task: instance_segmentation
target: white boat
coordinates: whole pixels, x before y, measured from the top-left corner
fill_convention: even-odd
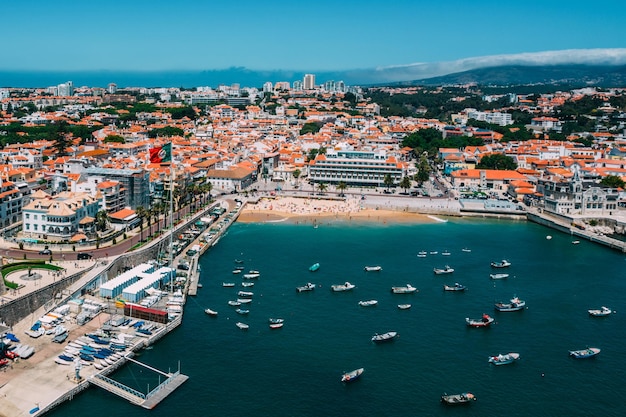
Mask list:
[[[364,370],[364,368],[360,368],[350,372],[346,372],[342,374],[341,382],[351,382],[357,379],[363,374]]]
[[[63,365],[68,366],[73,364],[73,361],[69,361],[62,359],[58,357],[55,358],[55,363],[60,364],[58,365]]]
[[[269,318],[269,320],[268,320],[270,324],[277,324],[284,323],[284,319],[280,318]]]
[[[410,284],[408,284],[405,286],[391,287],[391,292],[395,294],[401,294],[414,293],[418,290]]]
[[[471,252],[471,249],[467,248],[463,248],[462,251],[465,252]]]
[[[234,287],[235,285],[235,283],[225,282],[223,282],[222,286],[225,287]]]
[[[254,286],[254,282],[243,282],[241,283],[242,287],[250,287]]]
[[[402,310],[406,310],[411,308],[411,304],[400,304],[396,307],[398,307],[398,309]]]
[[[398,336],[398,333],[394,331],[390,331],[382,334],[375,334],[371,339],[373,342],[378,343],[390,341],[394,339]]]
[[[510,266],[511,264],[510,262],[506,260],[501,260],[503,261],[496,261],[490,263],[491,267],[496,268],[505,268]]]
[[[445,265],[444,268],[435,268],[434,267],[433,272],[438,275],[443,274],[447,274],[455,272],[453,271],[455,270],[448,265]]]
[[[238,314],[245,315],[246,315],[250,312],[248,311],[250,310],[244,309],[239,308],[235,310]]]
[[[260,277],[260,274],[258,273],[248,273],[243,275],[243,278],[248,279],[255,279]]]
[[[205,308],[205,313],[209,315],[214,317],[218,315],[218,312],[213,310],[209,308],[207,308],[206,310]]]
[[[495,304],[495,310],[502,312],[510,312],[523,310],[525,308],[526,302],[520,299],[516,296],[511,299],[509,303],[499,302]]]
[[[607,316],[613,313],[613,312],[610,308],[603,306],[599,309],[592,309],[588,310],[589,315],[596,317],[602,317]]]
[[[244,297],[248,298],[253,296],[254,294],[253,292],[243,291],[239,291],[237,295],[240,297]]]
[[[569,351],[569,355],[575,358],[580,359],[590,358],[595,356],[599,354],[601,350],[602,349],[590,347],[592,348],[588,348],[579,350]]]
[[[421,257],[423,258],[427,256],[427,252],[425,251],[420,251],[417,255],[417,257]]]
[[[382,269],[382,267],[380,266],[365,266],[364,270],[367,272],[381,271]]]
[[[520,354],[518,353],[511,352],[507,354],[499,354],[495,356],[491,356],[488,358],[488,362],[498,366],[501,365],[511,364],[512,363],[520,358]]]
[[[248,298],[238,298],[237,301],[240,304],[247,304],[252,302],[252,299]]]
[[[278,329],[283,327],[284,323],[282,322],[278,323],[270,323],[269,326],[272,329]]]
[[[315,288],[315,284],[309,282],[303,286],[296,287],[296,291],[298,292],[302,292],[313,291]]]
[[[505,279],[509,277],[509,274],[503,273],[499,273],[501,274],[490,274],[490,278],[494,280]]]
[[[574,246],[575,245],[580,244],[580,241],[579,240],[575,240],[571,242]]]
[[[243,330],[245,330],[249,329],[249,325],[241,322],[237,322],[236,325],[239,328]]]
[[[442,256],[449,256],[452,254],[448,251],[446,250],[442,252]]]
[[[105,368],[99,363],[98,362],[94,362],[93,366],[98,370],[101,370]]]
[[[377,300],[368,300],[366,301],[359,301],[358,303],[360,306],[365,307],[375,306],[379,303],[378,302]]]
[[[228,301],[228,305],[233,306],[240,306],[242,302],[236,301],[230,300],[232,301]]]
[[[335,292],[349,291],[355,288],[357,286],[346,281],[344,284],[339,284],[331,285],[331,290]]]
[[[233,270],[232,273],[235,274],[239,274],[243,271],[237,269],[235,270]]]

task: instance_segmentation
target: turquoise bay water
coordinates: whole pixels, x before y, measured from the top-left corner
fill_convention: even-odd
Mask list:
[[[570,237],[526,222],[451,220],[446,223],[411,225],[350,224],[292,225],[282,223],[237,224],[201,259],[203,288],[187,302],[183,324],[150,350],[143,351],[139,360],[162,369],[180,367],[191,378],[155,409],[147,412],[98,388],[91,388],[49,415],[130,416],[330,416],[395,415],[556,416],[623,415],[622,404],[616,400],[626,382],[623,370],[624,338],[626,328],[624,255],[584,241],[572,246]],[[235,299],[243,278],[232,274],[235,258],[245,260],[244,267],[261,271],[261,276],[249,290],[255,292],[248,316],[238,316],[226,301]],[[159,381],[129,365],[113,377],[145,392]],[[445,407],[438,402],[441,393],[473,392],[479,400],[467,407]],[[524,312],[495,313],[493,303],[510,299],[516,295],[528,302]],[[487,330],[466,328],[465,317],[479,317],[484,311],[496,317],[496,324]],[[489,262],[504,259],[512,262],[507,280],[491,281]],[[522,358],[512,365],[496,367],[486,362],[489,355],[518,351]],[[602,348],[602,353],[592,360],[573,360],[567,351],[588,346]],[[373,334],[393,330],[401,336],[390,344],[376,345],[369,340]],[[365,367],[363,378],[347,386],[339,382],[341,372]],[[586,310],[606,305],[618,312],[606,318],[590,318]],[[420,290],[416,295],[391,294],[390,287],[409,283]],[[358,285],[354,292],[332,293],[329,286],[347,281]],[[465,293],[443,292],[442,285],[458,282],[469,287]],[[319,285],[314,292],[296,294],[295,287],[310,281]],[[270,330],[268,317],[283,317],[286,323],[282,329]],[[452,275],[434,275],[431,269],[448,264],[456,270]],[[358,300],[378,299],[378,307],[358,307]],[[364,265],[382,265],[382,272],[363,272]],[[250,324],[249,331],[241,331],[234,325],[238,320]],[[422,259],[415,255],[421,250],[440,252]],[[203,310],[208,307],[219,312],[217,319],[207,316]],[[398,303],[412,303],[412,310],[397,310]],[[307,267],[320,261],[320,270],[312,274]],[[236,288],[222,288],[224,280],[237,283]],[[446,249],[451,256],[440,255]]]

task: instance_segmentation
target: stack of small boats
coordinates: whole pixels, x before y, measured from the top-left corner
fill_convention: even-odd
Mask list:
[[[79,364],[85,366],[89,366],[93,365],[96,369],[100,370],[115,364],[124,357],[123,351],[127,349],[131,336],[124,334],[120,334],[114,338],[110,338],[97,334],[88,334],[68,343],[61,355],[55,357],[55,362],[60,365],[66,365]]]

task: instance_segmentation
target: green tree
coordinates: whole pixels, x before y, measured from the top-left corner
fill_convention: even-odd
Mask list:
[[[513,170],[517,169],[517,165],[512,157],[502,154],[491,154],[483,157],[480,162],[476,166],[477,169],[483,169],[506,170]]]
[[[118,135],[107,135],[104,139],[104,143],[108,143],[112,142],[117,143],[125,143],[125,140],[122,136]]]
[[[322,182],[318,184],[318,192],[319,194],[323,194],[326,190],[327,189],[327,185],[324,183]]]
[[[625,182],[618,176],[612,175],[608,175],[604,177],[603,177],[599,184],[603,186],[603,187],[614,188],[624,188]]]
[[[340,197],[341,196],[344,196],[344,192],[347,187],[347,185],[344,181],[340,181],[336,186],[336,188],[339,192]]]
[[[322,122],[308,122],[303,125],[303,126],[299,133],[301,134],[299,135],[304,135],[308,133],[316,133],[320,130],[322,126]]]
[[[314,160],[318,153],[319,153],[319,149],[313,148],[311,148],[308,153],[307,156],[308,160],[310,161]]]
[[[102,210],[96,213],[96,227],[98,231],[103,232],[107,230],[108,228],[109,220],[108,213],[104,210]]]
[[[399,184],[400,187],[405,190],[405,194],[407,191],[411,186],[411,180],[408,176],[404,176],[406,177],[403,177]]]
[[[59,157],[68,156],[67,148],[71,147],[71,142],[69,138],[68,131],[68,122],[62,122],[51,126],[50,131],[50,139],[54,141],[53,147],[56,151],[57,156]]]
[[[383,183],[387,188],[388,189],[392,186],[394,185],[394,181],[391,175],[390,174],[386,174],[383,180]]]
[[[292,175],[293,175],[293,177],[296,181],[296,185],[298,185],[298,180],[301,175],[301,170],[299,169],[295,169]]]
[[[418,170],[417,174],[415,175],[415,179],[419,184],[420,186],[429,179],[431,170],[426,155],[421,155],[419,162],[415,165]]]
[[[138,206],[135,210],[137,216],[140,220],[140,241],[143,241],[144,220],[148,213],[148,211],[142,206]]]

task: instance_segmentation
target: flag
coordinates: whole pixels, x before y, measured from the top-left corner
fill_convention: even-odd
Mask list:
[[[171,162],[172,158],[172,142],[164,144],[158,147],[152,148],[149,150],[150,158],[150,163],[167,163]]]

